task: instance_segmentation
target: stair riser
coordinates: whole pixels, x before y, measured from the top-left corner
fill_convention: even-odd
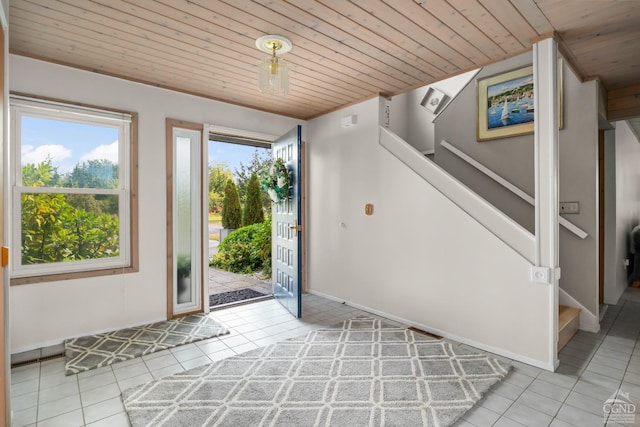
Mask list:
[[[577,316],[570,321],[570,322],[566,324],[564,328],[559,331],[558,338],[558,353],[562,349],[579,329],[579,316]]]

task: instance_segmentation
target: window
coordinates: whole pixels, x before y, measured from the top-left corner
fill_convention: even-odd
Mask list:
[[[10,101],[11,125],[12,240],[12,284],[92,276],[137,271],[137,204],[135,183],[136,141],[136,114],[106,110],[20,96],[12,96]]]

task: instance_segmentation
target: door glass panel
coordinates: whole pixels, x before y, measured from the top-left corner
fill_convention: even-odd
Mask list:
[[[202,199],[200,193],[201,131],[175,128],[173,132],[173,249],[174,256],[173,283],[173,313],[178,314],[200,309],[201,274],[200,269],[202,264],[201,255],[201,215],[200,208]]]
[[[177,300],[178,304],[182,304],[192,302],[191,282],[192,262],[192,254],[191,249],[192,245],[191,226],[192,207],[191,198],[192,189],[191,164],[191,142],[190,138],[178,136],[176,139],[175,154],[176,166],[175,172],[176,186],[175,199],[177,212],[176,213],[176,242],[177,266],[176,270]]]

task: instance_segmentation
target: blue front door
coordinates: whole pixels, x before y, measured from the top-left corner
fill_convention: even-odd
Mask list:
[[[273,203],[272,216],[272,277],[274,297],[295,316],[299,318],[302,314],[301,291],[301,227],[300,222],[302,205],[300,201],[301,191],[300,173],[301,169],[300,149],[301,145],[301,126],[298,126],[276,140],[272,145],[273,159],[282,158],[290,175],[291,190],[288,197],[278,203]]]

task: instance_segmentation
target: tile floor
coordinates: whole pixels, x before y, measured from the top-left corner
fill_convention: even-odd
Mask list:
[[[213,316],[232,330],[230,334],[72,376],[64,376],[64,359],[60,358],[12,369],[11,387],[14,427],[31,426],[45,427],[100,426],[113,427],[130,426],[119,395],[122,390],[154,379],[305,333],[317,327],[331,325],[354,316],[366,314],[357,309],[305,293],[302,319],[294,319],[273,299],[252,304],[237,306],[214,312]],[[609,307],[602,321],[602,330],[598,334],[579,332],[561,352],[561,366],[555,374],[514,361],[514,370],[506,380],[495,388],[457,423],[457,427],[524,426],[584,427],[604,425],[602,403],[618,389],[631,394],[633,402],[640,406],[640,345],[637,340],[640,329],[640,303],[622,300],[619,305]],[[609,421],[608,426],[619,425]]]

